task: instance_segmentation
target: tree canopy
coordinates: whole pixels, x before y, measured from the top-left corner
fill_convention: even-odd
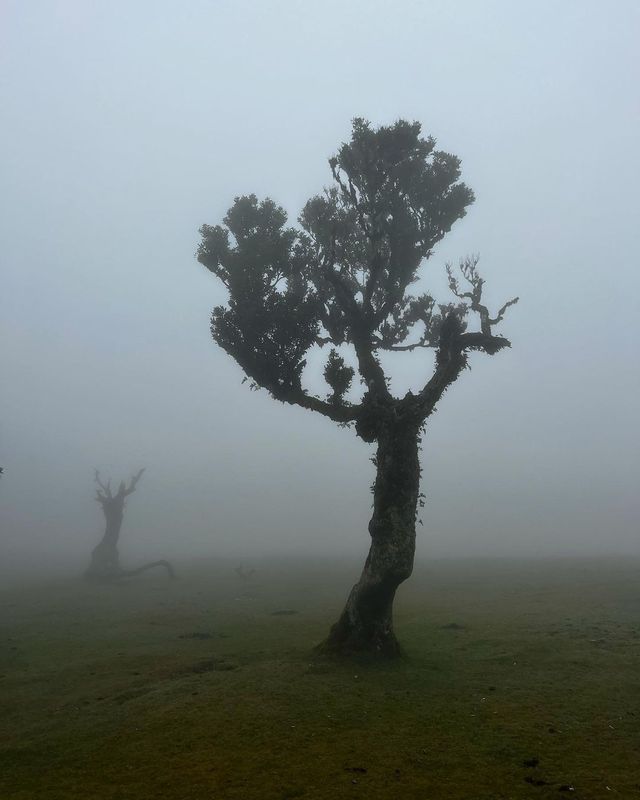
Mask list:
[[[295,227],[287,224],[287,213],[271,199],[260,200],[254,195],[237,197],[220,226],[203,225],[197,259],[226,285],[229,302],[214,309],[211,326],[213,338],[240,364],[248,377],[278,400],[312,409],[340,423],[355,423],[358,434],[367,441],[376,440],[383,409],[423,422],[429,415],[440,397],[467,364],[467,352],[477,349],[492,354],[509,345],[508,340],[492,332],[516,297],[492,316],[482,301],[483,280],[477,270],[477,257],[463,259],[456,272],[447,266],[453,301],[440,305],[429,293],[412,293],[423,262],[431,257],[434,248],[475,199],[472,190],[461,181],[460,158],[436,149],[435,139],[421,136],[421,124],[404,120],[377,128],[359,117],[353,121],[352,136],[329,161],[334,184],[306,202]],[[379,359],[380,351],[410,351],[432,347],[436,354],[434,373],[418,394],[394,399]],[[330,390],[325,398],[313,395],[302,386],[302,375],[310,350],[317,345],[331,345],[323,374]],[[346,398],[356,372],[336,349],[345,344],[353,347],[358,371],[364,385],[364,397],[356,404]],[[476,330],[471,329],[471,317],[476,316]]]

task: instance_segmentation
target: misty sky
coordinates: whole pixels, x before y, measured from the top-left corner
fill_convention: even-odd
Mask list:
[[[271,195],[295,219],[305,200],[331,181],[326,160],[350,134],[350,118],[360,115],[382,125],[401,117],[419,120],[441,147],[462,157],[464,178],[478,199],[425,266],[427,283],[445,300],[444,262],[478,251],[491,304],[521,296],[500,329],[514,347],[494,358],[473,354],[472,367],[448,393],[430,423],[423,452],[425,508],[417,556],[638,553],[638,401],[640,112],[638,54],[640,4],[636,1],[458,2],[339,0],[321,2],[4,0],[0,9],[1,294],[0,415],[0,523],[5,566],[34,553],[53,560],[59,551],[83,563],[102,532],[100,509],[92,499],[94,466],[118,480],[145,465],[148,469],[129,505],[121,544],[126,555],[231,554],[247,561],[256,553],[365,554],[373,475],[370,447],[321,416],[276,402],[241,385],[242,371],[209,337],[209,311],[225,298],[219,282],[193,259],[201,223],[217,224],[237,194]],[[397,357],[393,383],[398,392],[424,384],[432,364],[432,353]]]

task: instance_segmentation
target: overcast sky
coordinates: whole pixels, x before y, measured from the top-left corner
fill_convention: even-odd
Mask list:
[[[478,200],[430,259],[424,276],[445,300],[444,263],[478,251],[492,304],[520,295],[501,329],[514,347],[492,359],[479,353],[431,419],[423,450],[425,509],[418,556],[640,553],[638,526],[639,276],[640,2],[574,0],[531,2],[325,0],[321,2],[4,0],[0,9],[1,325],[0,516],[5,566],[30,553],[52,560],[58,550],[83,562],[101,534],[101,511],[92,498],[94,466],[118,480],[145,465],[148,470],[129,502],[122,545],[129,555],[232,554],[242,558],[287,551],[350,555],[367,551],[372,449],[322,416],[274,402],[265,392],[249,392],[239,367],[209,338],[209,311],[225,297],[215,278],[193,259],[201,223],[217,224],[237,194],[270,195],[296,217],[304,201],[330,182],[327,159],[348,136],[354,115],[385,125],[400,117],[419,120],[441,149],[456,153]],[[431,355],[418,353],[398,360],[393,370],[398,391],[423,384],[430,371]]]

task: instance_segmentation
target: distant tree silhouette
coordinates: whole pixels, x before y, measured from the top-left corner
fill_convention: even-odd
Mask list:
[[[86,577],[91,580],[108,581],[136,575],[157,566],[161,566],[166,569],[170,577],[174,577],[173,567],[165,560],[150,562],[136,569],[126,570],[121,567],[119,558],[118,543],[122,524],[126,498],[134,492],[145,469],[141,469],[136,475],[131,478],[127,485],[122,480],[116,493],[112,493],[110,479],[106,484],[102,482],[98,470],[95,471],[95,480],[98,486],[96,493],[96,500],[101,505],[106,521],[106,529],[101,541],[93,550],[90,564],[86,572]]]
[[[263,387],[277,400],[317,412],[341,425],[354,426],[358,437],[377,446],[370,549],[360,578],[352,589],[343,612],[322,647],[337,653],[365,652],[394,655],[400,651],[392,623],[392,605],[398,585],[412,574],[420,477],[419,448],[424,427],[444,393],[468,365],[470,350],[493,355],[511,344],[493,330],[517,298],[508,302],[493,316],[482,300],[484,282],[477,271],[477,257],[464,258],[456,271],[446,266],[454,301],[439,305],[430,294],[409,291],[421,276],[420,267],[474,199],[472,191],[460,180],[460,159],[436,149],[433,137],[422,138],[420,123],[403,121],[374,129],[366,120],[354,119],[351,138],[329,162],[335,184],[306,203],[295,227],[287,226],[287,213],[270,199],[259,201],[254,195],[237,197],[220,226],[202,226],[198,260],[222,281],[228,292],[228,303],[213,310],[211,329],[214,340],[239,363],[254,388]],[[435,355],[433,373],[417,393],[393,396],[379,353],[421,351],[432,349]],[[330,346],[323,374],[330,391],[324,399],[303,389],[302,377],[309,351],[316,346]],[[363,388],[360,399],[348,399],[355,371],[344,358],[349,352]],[[470,328],[470,317],[478,320],[476,329]]]
[[[240,579],[246,580],[252,577],[255,573],[255,568],[253,568],[246,570],[243,565],[241,565],[237,567],[236,566],[235,571],[237,575]]]

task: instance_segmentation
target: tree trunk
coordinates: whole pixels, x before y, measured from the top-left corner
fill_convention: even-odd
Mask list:
[[[103,506],[106,522],[106,528],[102,539],[92,552],[90,564],[85,574],[88,579],[97,580],[112,580],[121,574],[118,549],[118,542],[123,519],[123,513],[124,503],[111,503]]]
[[[401,651],[393,630],[392,609],[397,587],[412,574],[415,548],[415,525],[420,475],[418,451],[418,430],[414,425],[386,426],[378,438],[378,447],[375,461],[377,469],[374,491],[374,510],[369,526],[371,546],[360,578],[351,591],[344,610],[320,649],[325,652],[344,654],[365,654],[395,656]]]

